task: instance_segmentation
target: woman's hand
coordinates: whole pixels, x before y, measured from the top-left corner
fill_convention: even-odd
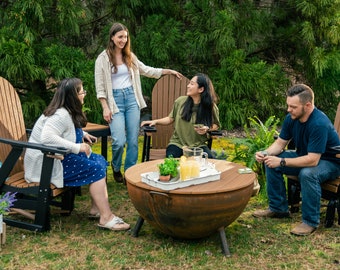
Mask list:
[[[175,75],[175,76],[180,79],[184,76],[182,74],[176,71],[172,70],[171,74]]]
[[[154,120],[149,120],[145,121],[142,121],[141,123],[141,127],[146,125],[147,126],[155,126],[156,125],[156,121]]]
[[[89,143],[91,146],[92,144],[97,142],[97,137],[94,136],[90,134],[85,134],[83,140],[85,143]]]
[[[184,76],[179,72],[171,69],[163,69],[163,74],[167,74],[174,75],[178,78],[180,79]]]
[[[110,123],[112,119],[112,113],[110,109],[109,108],[105,108],[104,110],[103,108],[103,116],[104,120],[108,123]]]
[[[86,143],[81,143],[79,152],[86,152],[84,153],[88,156],[90,155],[92,151],[90,145]]]

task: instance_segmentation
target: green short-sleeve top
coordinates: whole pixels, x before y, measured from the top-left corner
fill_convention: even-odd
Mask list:
[[[207,144],[208,138],[207,134],[199,135],[194,129],[194,124],[196,124],[196,113],[198,108],[198,104],[194,104],[192,116],[189,123],[181,118],[183,106],[188,97],[186,96],[181,96],[175,100],[173,108],[169,115],[170,118],[174,119],[174,131],[169,143],[177,146],[181,148],[184,146],[195,147],[199,147]],[[214,104],[213,111],[213,123],[220,127],[219,115],[219,111],[217,106],[218,105]]]

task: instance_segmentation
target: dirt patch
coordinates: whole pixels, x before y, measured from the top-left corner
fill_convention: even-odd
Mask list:
[[[236,128],[232,130],[223,130],[222,132],[224,137],[231,138],[244,138],[246,137],[246,133],[245,133],[243,128],[239,127],[240,128]]]

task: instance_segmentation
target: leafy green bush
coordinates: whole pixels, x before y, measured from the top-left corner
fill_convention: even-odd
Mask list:
[[[274,142],[275,138],[278,134],[277,127],[279,123],[279,119],[274,116],[270,116],[264,123],[256,116],[252,118],[248,118],[250,123],[250,127],[244,126],[244,130],[246,134],[246,139],[241,141],[238,139],[234,139],[235,147],[235,155],[232,161],[245,163],[244,164],[258,174],[260,184],[264,184],[264,167],[262,163],[256,162],[255,155],[256,152],[266,149],[268,147]]]

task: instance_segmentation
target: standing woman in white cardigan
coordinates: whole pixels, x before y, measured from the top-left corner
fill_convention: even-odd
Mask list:
[[[125,144],[127,144],[126,156],[124,164],[124,171],[136,163],[138,156],[138,139],[140,120],[140,110],[146,107],[142,92],[141,86],[140,75],[152,78],[159,78],[164,74],[172,74],[180,78],[183,76],[179,72],[169,69],[154,68],[145,65],[130,51],[130,39],[127,27],[120,23],[114,23],[111,28],[109,34],[109,41],[107,47],[97,58],[95,65],[95,81],[97,96],[101,103],[103,111],[103,118],[110,126],[112,142],[112,162],[111,164],[115,181],[121,183],[125,181],[121,172],[122,158]]]
[[[52,183],[58,187],[69,186],[81,186],[89,184],[89,189],[92,201],[89,217],[99,219],[98,227],[113,230],[126,230],[130,228],[130,225],[126,223],[120,218],[114,215],[110,209],[106,183],[106,171],[107,163],[104,157],[97,154],[91,153],[90,143],[97,140],[95,137],[83,131],[82,127],[86,126],[87,120],[82,110],[82,107],[86,93],[83,88],[82,81],[76,78],[63,79],[59,84],[52,100],[34,125],[29,141],[35,143],[58,147],[63,147],[72,151],[61,159],[55,159],[52,175]],[[27,149],[24,159],[25,173],[25,179],[29,182],[39,182],[41,169],[43,158],[43,153],[39,150]]]

